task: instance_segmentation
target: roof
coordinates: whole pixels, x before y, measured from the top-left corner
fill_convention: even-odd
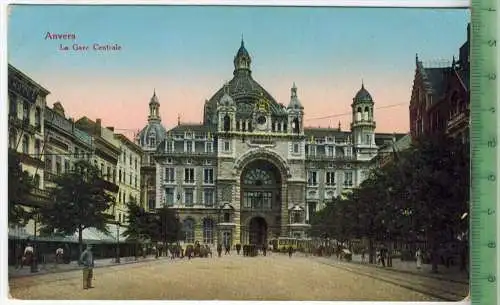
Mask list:
[[[168,129],[168,133],[177,134],[191,131],[192,132],[211,132],[215,131],[214,129],[207,125],[205,125],[201,123],[182,123],[178,125],[169,130]]]
[[[10,64],[8,64],[9,79],[11,77],[10,73],[17,74],[23,79],[23,80],[28,82],[29,83],[34,87],[41,91],[45,96],[51,93],[49,91],[39,84],[32,79],[24,73]]]
[[[362,86],[355,96],[354,99],[355,102],[359,102],[364,101],[372,102],[373,101],[372,97],[369,92],[365,89],[364,84],[362,84]]]
[[[140,146],[139,146],[133,142],[123,134],[114,134],[115,139],[116,138],[126,145],[130,148],[134,150],[140,154],[143,152]]]

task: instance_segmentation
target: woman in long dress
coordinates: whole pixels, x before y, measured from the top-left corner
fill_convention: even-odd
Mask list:
[[[415,253],[416,259],[417,269],[421,269],[422,263],[422,254],[420,249],[417,249],[416,254]]]

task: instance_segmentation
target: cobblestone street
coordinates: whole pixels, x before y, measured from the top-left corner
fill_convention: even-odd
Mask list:
[[[94,289],[82,290],[81,271],[70,271],[10,279],[10,296],[17,299],[89,299],[114,300],[121,299],[142,300],[171,300],[175,299],[194,300],[314,300],[431,301],[455,299],[459,300],[467,294],[466,285],[442,281],[438,284],[446,288],[436,292],[435,288],[437,279],[431,279],[393,272],[388,275],[374,268],[352,264],[340,263],[332,259],[310,258],[298,256],[290,258],[277,254],[265,257],[260,256],[252,258],[235,255],[191,260],[168,260],[148,261],[132,264],[106,267],[94,269]],[[443,294],[444,298],[439,297],[439,291]],[[425,289],[431,289],[429,295]],[[380,275],[373,276],[374,272]]]

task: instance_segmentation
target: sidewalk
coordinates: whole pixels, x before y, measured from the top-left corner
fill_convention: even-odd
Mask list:
[[[417,269],[416,262],[412,261],[402,261],[399,259],[393,259],[392,263],[392,267],[382,267],[382,265],[371,264],[367,263],[368,259],[368,256],[366,256],[365,262],[362,262],[361,255],[353,255],[351,263],[362,265],[373,268],[379,268],[390,271],[412,274],[414,274],[455,282],[468,284],[469,280],[465,271],[460,271],[459,266],[451,266],[447,269],[446,266],[440,265],[438,267],[438,273],[432,272],[432,266],[429,264],[422,264],[421,269]]]
[[[8,271],[8,277],[11,278],[24,277],[40,275],[51,273],[55,273],[73,271],[82,269],[82,267],[78,265],[77,261],[72,261],[68,264],[57,264],[53,263],[41,264],[38,265],[38,272],[31,273],[31,266],[25,266],[21,269],[18,269],[14,266],[9,266]],[[160,257],[157,259],[151,255],[144,258],[142,256],[135,260],[135,257],[120,257],[121,263],[115,263],[115,258],[111,258],[97,259],[94,262],[94,268],[99,268],[106,267],[129,264],[145,262],[166,259],[169,257]]]

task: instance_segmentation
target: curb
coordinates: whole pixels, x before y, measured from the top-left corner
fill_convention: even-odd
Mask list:
[[[83,268],[79,266],[77,266],[66,269],[62,269],[58,270],[57,269],[49,271],[32,273],[24,274],[20,275],[8,274],[8,278],[10,279],[17,278],[23,278],[41,276],[49,274],[54,274],[70,272],[80,270]],[[112,267],[131,264],[144,263],[154,261],[159,261],[164,259],[146,258],[148,259],[133,261],[135,260],[129,261],[127,261],[119,263],[113,263],[105,265],[100,265],[94,266],[94,269],[96,269]]]
[[[416,272],[405,270],[396,269],[392,267],[387,267],[385,268],[379,267],[375,265],[366,263],[367,264],[365,264],[358,262],[351,262],[353,261],[349,262],[348,263],[357,265],[370,267],[370,268],[387,270],[387,271],[400,273],[416,275],[435,279],[440,280],[469,285],[469,281],[464,280],[460,280],[449,278],[437,276],[424,272]]]

